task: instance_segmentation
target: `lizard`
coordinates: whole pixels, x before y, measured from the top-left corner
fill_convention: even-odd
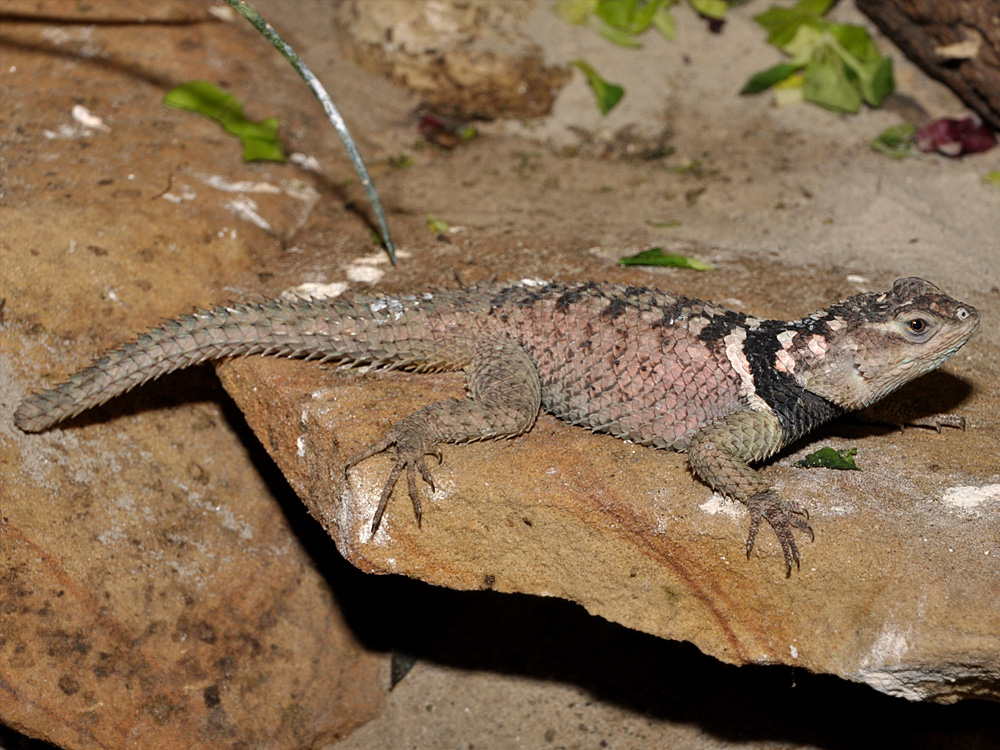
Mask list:
[[[396,421],[381,439],[347,459],[343,473],[376,454],[394,450],[395,458],[371,523],[372,535],[378,530],[394,487],[403,473],[418,525],[422,514],[417,474],[434,490],[426,456],[441,458],[441,444],[518,436],[530,429],[542,409],[569,423],[645,445],[685,452],[691,471],[713,489],[748,506],[750,521],[745,550],[750,557],[762,520],[768,523],[778,537],[788,577],[801,560],[793,529],[815,538],[804,505],[780,497],[763,475],[753,467],[832,418],[872,405],[900,386],[938,367],[968,341],[979,325],[980,313],[920,277],[898,279],[889,291],[861,293],[794,321],[769,320],[665,291],[619,283],[493,282],[460,289],[395,296],[347,296],[328,299],[303,298],[237,303],[199,310],[159,325],[100,358],[59,385],[27,397],[15,412],[15,422],[24,432],[39,432],[151,379],[208,360],[258,354],[417,371],[464,370],[467,396],[430,404]]]

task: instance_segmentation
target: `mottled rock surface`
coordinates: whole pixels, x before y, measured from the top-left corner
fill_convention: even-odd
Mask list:
[[[65,428],[28,438],[12,426],[11,411],[28,388],[64,374],[105,346],[169,313],[218,298],[229,284],[251,290],[276,257],[272,238],[290,232],[309,206],[291,184],[302,176],[294,165],[246,166],[239,162],[239,145],[208,120],[159,105],[169,87],[223,68],[229,88],[255,100],[254,78],[268,75],[294,93],[282,102],[286,116],[312,105],[290,75],[271,57],[254,60],[258,39],[249,29],[208,20],[202,3],[164,3],[154,13],[168,25],[95,25],[93,3],[21,3],[23,13],[43,12],[49,23],[2,21],[2,127],[3,195],[0,201],[0,694],[0,722],[68,748],[128,747],[137,748],[301,747],[341,737],[379,713],[384,703],[386,657],[366,649],[344,619],[324,568],[301,541],[294,497],[252,441],[207,372],[189,372],[176,390],[164,382]],[[236,199],[252,201],[270,232],[234,214]],[[73,106],[84,106],[102,125],[89,127],[73,116]],[[126,22],[143,16],[135,3],[119,8]],[[217,186],[239,182],[249,186],[238,192]]]
[[[363,67],[389,76],[420,96],[425,107],[435,113],[463,119],[479,119],[539,117],[548,113],[559,90],[569,78],[569,67],[546,64],[541,46],[518,29],[538,9],[534,2],[522,0],[491,0],[487,2],[455,3],[436,0],[412,0],[408,2],[367,2],[363,0],[349,0],[339,5],[335,16],[345,38],[346,47]]]

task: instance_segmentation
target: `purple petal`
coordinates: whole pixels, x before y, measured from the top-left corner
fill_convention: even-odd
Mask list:
[[[921,152],[928,153],[937,152],[950,157],[956,157],[969,153],[980,153],[993,147],[998,143],[995,134],[988,128],[970,115],[960,119],[954,118],[941,118],[916,131],[916,146]]]

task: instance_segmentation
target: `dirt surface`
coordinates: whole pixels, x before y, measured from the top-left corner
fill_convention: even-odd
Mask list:
[[[51,19],[4,21],[0,34],[2,196],[0,207],[0,435],[3,524],[30,530],[93,611],[129,626],[115,636],[163,643],[183,663],[189,630],[179,627],[184,606],[206,605],[236,644],[250,612],[267,611],[269,657],[222,687],[223,702],[239,688],[267,703],[266,672],[287,657],[278,643],[322,653],[325,627],[367,670],[355,684],[386,686],[390,652],[417,656],[415,668],[338,747],[813,747],[882,745],[989,747],[997,738],[988,705],[974,702],[952,707],[912,704],[790,667],[735,669],[683,645],[650,637],[588,615],[570,603],[489,592],[451,592],[404,579],[361,576],[337,559],[208,373],[169,379],[116,402],[65,431],[25,438],[9,417],[24,393],[65,376],[103,349],[167,316],[232,297],[269,295],[304,282],[389,290],[517,277],[624,280],[661,286],[773,317],[796,316],[862,289],[886,288],[897,276],[922,275],[983,312],[980,334],[947,367],[945,401],[970,419],[967,435],[884,436],[878,445],[926,482],[1000,483],[998,401],[1000,361],[1000,192],[981,177],[1000,166],[997,151],[955,162],[933,157],[896,162],[869,152],[866,142],[899,119],[962,114],[961,103],[894,53],[900,93],[886,110],[842,118],[810,107],[774,108],[766,97],[740,98],[736,93],[748,76],[778,60],[750,19],[759,4],[736,10],[720,36],[685,9],[677,9],[678,42],[650,38],[642,50],[628,52],[561,22],[541,3],[522,28],[554,65],[582,56],[630,93],[614,113],[601,118],[580,75],[573,75],[546,120],[481,124],[480,137],[451,151],[418,145],[418,97],[346,61],[328,2],[261,0],[255,5],[289,36],[328,86],[361,146],[387,210],[403,263],[393,270],[370,240],[371,213],[334,134],[295,76],[250,30],[206,16],[203,2],[163,2],[167,25],[95,24],[93,3],[7,1],[0,10]],[[205,77],[244,98],[251,116],[279,115],[287,149],[320,160],[318,173],[298,165],[241,164],[238,146],[212,123],[158,105],[171,85]],[[713,273],[620,269],[615,259],[653,245],[697,256],[716,265]],[[238,549],[246,529],[259,529],[244,557],[200,558],[199,533]],[[322,701],[303,700],[279,707],[289,726]],[[48,488],[45,502],[17,503],[30,483]],[[80,104],[109,128],[86,127],[70,114]],[[279,560],[278,596],[256,588]],[[984,576],[996,576],[1000,550],[995,544],[984,553]],[[4,546],[5,560],[29,561],[34,546]],[[66,682],[58,696],[68,709],[87,695]],[[161,533],[136,537],[137,517],[150,515]],[[437,237],[427,229],[428,213],[449,222],[452,231]],[[74,735],[50,736],[66,746],[86,746],[83,722]],[[317,695],[290,677],[281,694]],[[892,483],[897,462],[881,462],[884,482]],[[996,498],[974,512],[996,519]],[[861,20],[847,4],[835,11],[842,20]],[[117,550],[116,568],[101,560],[106,549]],[[141,15],[145,4],[120,6]]]

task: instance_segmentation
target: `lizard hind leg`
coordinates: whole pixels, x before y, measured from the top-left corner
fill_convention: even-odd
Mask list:
[[[441,459],[440,443],[457,443],[516,436],[530,429],[538,416],[541,400],[541,385],[536,366],[525,350],[514,340],[502,337],[477,344],[465,369],[469,398],[449,399],[430,404],[397,421],[382,439],[348,459],[345,466],[345,476],[353,466],[377,454],[394,448],[396,461],[384,485],[372,522],[372,535],[378,530],[390,496],[401,474],[405,471],[409,494],[419,526],[422,513],[416,477],[417,471],[434,492],[434,482],[425,460],[425,455],[434,455]]]

